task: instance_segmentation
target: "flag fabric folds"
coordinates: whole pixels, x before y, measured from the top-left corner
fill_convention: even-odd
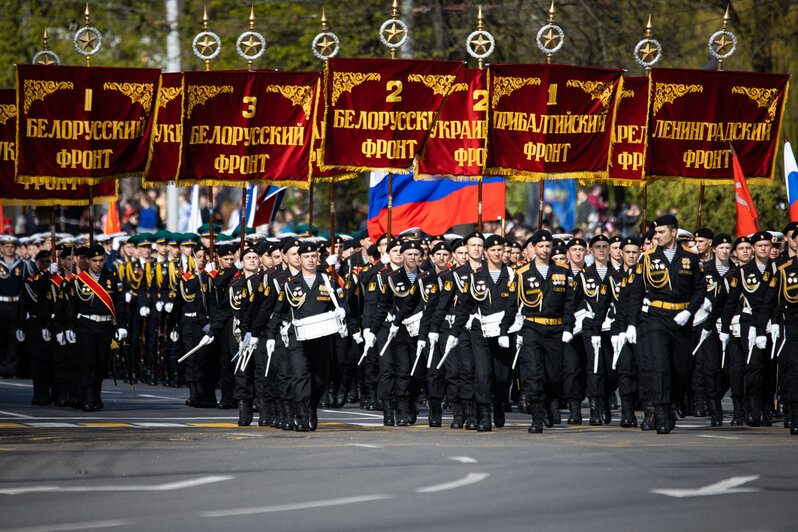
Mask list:
[[[252,220],[251,226],[255,227],[269,224],[273,222],[278,211],[287,187],[270,186],[265,188],[258,198],[254,211],[254,216]]]
[[[798,166],[790,142],[786,141],[784,149],[784,172],[787,192],[790,217],[790,221],[798,221]]]
[[[754,205],[736,152],[732,148],[732,160],[735,190],[735,199],[737,215],[737,236],[747,236],[759,230],[759,225],[758,216]]]

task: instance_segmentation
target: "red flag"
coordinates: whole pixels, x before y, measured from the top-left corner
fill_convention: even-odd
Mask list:
[[[120,232],[121,228],[119,217],[118,209],[116,201],[110,203],[106,218],[104,230],[104,234],[108,235]]]
[[[736,152],[732,146],[732,154],[733,172],[735,187],[735,198],[737,213],[737,237],[746,236],[760,230],[759,220]]]

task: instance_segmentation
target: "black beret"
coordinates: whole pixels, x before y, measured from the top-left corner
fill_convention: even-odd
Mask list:
[[[736,249],[740,244],[745,243],[751,244],[751,239],[745,236],[742,236],[737,238],[733,244],[732,249]]]
[[[522,250],[523,248],[521,244],[516,241],[511,241],[510,244],[511,247],[517,249]]]
[[[610,242],[611,244],[620,243],[622,244],[624,239],[623,237],[619,235],[615,235],[610,238]]]
[[[602,234],[598,234],[593,237],[590,241],[590,246],[592,247],[595,243],[600,242],[604,242],[609,243],[609,238],[606,236]]]
[[[655,232],[653,227],[652,227],[647,230],[647,231],[644,236],[644,240],[653,240],[654,236],[655,236]]]
[[[261,255],[260,254],[256,248],[256,247],[250,245],[246,245],[243,249],[241,254],[241,258],[250,253],[253,253],[257,255]]]
[[[465,241],[462,239],[457,238],[459,239],[453,239],[450,243],[452,251],[456,251],[457,249],[466,245]]]
[[[194,252],[195,254],[201,251],[207,253],[208,253],[208,248],[203,245],[199,244],[194,247]]]
[[[255,252],[259,255],[263,255],[263,254],[268,252],[269,253],[271,252],[272,244],[266,241],[263,241],[258,243],[258,244],[254,246],[255,250]]]
[[[419,240],[404,240],[401,245],[401,251],[404,252],[410,250],[416,250],[423,253],[423,249]]]
[[[678,221],[675,215],[670,214],[666,214],[657,218],[652,222],[652,226],[656,228],[660,226],[669,226],[678,227]]]
[[[331,246],[333,241],[334,241],[335,244],[340,244],[344,242],[343,238],[339,235],[335,235],[335,236],[327,240],[325,243],[326,246]]]
[[[377,239],[375,243],[378,245],[379,245],[381,241],[385,239],[386,240],[388,239],[388,235],[386,234],[381,234]]]
[[[218,246],[216,250],[219,256],[224,257],[224,256],[233,255],[237,246],[235,243],[226,243]]]
[[[386,251],[389,251],[395,247],[400,247],[400,251],[401,249],[402,242],[399,238],[395,238],[389,242]]]
[[[762,241],[772,242],[772,236],[769,232],[765,231],[759,231],[753,234],[751,238],[751,244],[755,244]]]
[[[623,238],[621,242],[622,247],[631,246],[641,247],[641,243],[640,239],[634,236],[629,236],[624,238]]]
[[[377,255],[377,245],[375,244],[371,244],[367,249],[367,253],[368,255],[373,257]]]
[[[587,243],[584,239],[580,238],[575,238],[573,239],[572,239],[567,243],[566,248],[569,249],[575,246],[581,246],[587,248]]]
[[[73,254],[73,247],[71,246],[64,246],[59,255],[63,258],[67,257],[71,257]]]
[[[531,242],[533,245],[542,242],[552,242],[553,240],[552,234],[546,230],[538,230],[529,238],[528,242]]]
[[[88,259],[92,259],[100,257],[105,257],[106,253],[105,249],[102,245],[96,244],[86,248],[86,255]]]
[[[344,243],[343,249],[346,250],[358,248],[362,247],[360,243],[360,239],[353,238],[348,240]]]
[[[439,251],[445,251],[450,253],[452,251],[451,250],[449,246],[446,242],[442,241],[435,243],[435,245],[430,249],[430,254],[434,254]]]
[[[485,238],[484,235],[480,232],[477,231],[470,233],[463,238],[464,243],[467,245],[469,240],[473,238],[475,238],[482,239],[484,242]]]
[[[293,237],[288,237],[281,240],[281,252],[285,253],[292,248],[300,246],[300,242],[297,238]]]
[[[552,241],[552,247],[556,247],[560,245],[564,245],[566,243],[560,238],[558,238],[554,237]]]
[[[789,222],[784,228],[784,230],[782,231],[785,236],[791,236],[791,233],[798,229],[798,222]]]
[[[730,244],[733,242],[731,236],[727,234],[723,233],[718,233],[720,234],[715,235],[712,242],[712,246],[715,247],[721,244]]]
[[[299,244],[298,254],[310,253],[317,251],[316,243],[308,241],[304,241]]]
[[[77,247],[74,251],[74,255],[77,256],[88,256],[89,248],[86,246],[79,246],[81,247]]]
[[[41,250],[36,254],[35,259],[36,261],[47,258],[51,258],[51,254],[50,251],[46,250]]]
[[[551,254],[552,256],[557,255],[563,255],[567,254],[567,248],[563,245],[557,245],[559,246],[554,247]]]
[[[711,240],[714,239],[714,233],[711,229],[704,227],[698,229],[695,233],[695,237],[698,238],[703,238]]]
[[[504,238],[498,235],[491,235],[485,240],[484,244],[484,248],[487,249],[496,246],[504,246],[506,242]]]
[[[429,241],[445,241],[446,239],[444,235],[432,235],[429,237]]]

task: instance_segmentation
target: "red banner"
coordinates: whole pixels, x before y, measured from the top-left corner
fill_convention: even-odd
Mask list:
[[[616,113],[618,91],[622,85],[622,70],[544,64],[540,65],[490,65],[490,91],[491,117],[488,148],[487,172],[508,175],[510,179],[526,181],[557,178],[607,179],[611,140]]]
[[[646,174],[650,179],[673,179],[700,184],[733,184],[731,143],[737,152],[745,176],[750,184],[768,183],[772,180],[775,167],[778,141],[789,82],[789,75],[742,72],[675,69],[653,69],[651,73],[650,104],[648,115]]]
[[[401,170],[409,169],[434,126],[440,107],[463,66],[463,62],[443,61],[356,59],[330,58],[328,62],[329,76],[325,92],[327,108],[323,138],[323,168],[331,166],[357,171],[370,169]]]
[[[228,185],[235,183],[269,184],[280,186],[308,187],[312,143],[313,112],[317,82],[320,76],[319,72],[276,72],[213,71],[209,72],[185,72],[184,77],[185,97],[184,102],[182,159],[180,174],[180,185],[194,183]]]
[[[65,182],[25,185],[16,183],[14,179],[17,111],[16,93],[14,89],[0,90],[0,205],[19,205],[30,206],[53,205],[88,205],[88,186]],[[116,181],[109,181],[96,186],[93,191],[95,203],[110,203],[116,198]]]
[[[17,65],[17,105],[20,110],[17,131],[17,165],[15,174],[17,182],[59,183],[65,181],[92,185],[142,172],[146,163],[149,133],[152,123],[152,106],[159,82],[160,69],[35,65]]]
[[[609,172],[609,181],[617,185],[641,185],[645,183],[644,176],[645,164],[646,130],[649,84],[647,77],[625,77],[619,97],[618,112],[615,124]]]
[[[475,180],[484,175],[484,166],[486,161],[487,121],[489,106],[488,76],[487,71],[474,69],[462,69],[442,106],[437,120],[424,148],[414,176],[417,179],[436,178],[440,176],[456,179]]]
[[[348,170],[344,168],[327,167],[327,169],[322,169],[320,165],[323,157],[323,137],[322,133],[326,114],[326,102],[321,90],[317,89],[316,108],[314,115],[313,138],[313,150],[311,154],[311,182],[324,182],[341,181],[354,178],[358,176],[360,172]],[[326,85],[329,73],[325,62],[325,67],[323,73],[323,77],[320,83],[322,87]]]
[[[155,103],[154,116],[154,122],[150,139],[149,154],[143,180],[144,187],[160,186],[176,182],[180,171],[180,162],[183,133],[183,100],[184,90],[182,73],[164,73],[161,78],[161,83]]]

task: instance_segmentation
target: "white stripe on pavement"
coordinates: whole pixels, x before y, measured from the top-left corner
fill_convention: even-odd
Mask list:
[[[32,493],[55,492],[63,493],[70,492],[109,492],[132,491],[169,491],[193,487],[206,484],[219,482],[233,479],[233,476],[221,475],[216,476],[208,476],[185,480],[153,485],[134,485],[130,486],[120,485],[92,486],[57,486],[53,485],[35,486],[31,486],[18,488],[0,489],[0,494],[13,495]]]
[[[198,515],[205,517],[223,517],[269,513],[309,509],[368,502],[379,500],[389,499],[393,497],[392,495],[380,494],[359,496],[344,498],[288,504],[257,507],[214,511],[202,512]]]
[[[52,532],[78,530],[106,528],[112,528],[132,525],[132,522],[124,520],[110,520],[106,521],[102,521],[49,525],[36,526],[14,529],[10,529],[9,532]]]
[[[448,459],[462,463],[477,463],[477,460],[473,458],[466,456],[452,456]]]
[[[5,411],[0,410],[0,414],[6,415],[9,416],[16,418],[27,419],[36,419],[32,416]]]
[[[450,482],[415,489],[416,493],[430,493],[455,489],[479,482],[489,477],[489,473],[469,473],[466,477]]]

